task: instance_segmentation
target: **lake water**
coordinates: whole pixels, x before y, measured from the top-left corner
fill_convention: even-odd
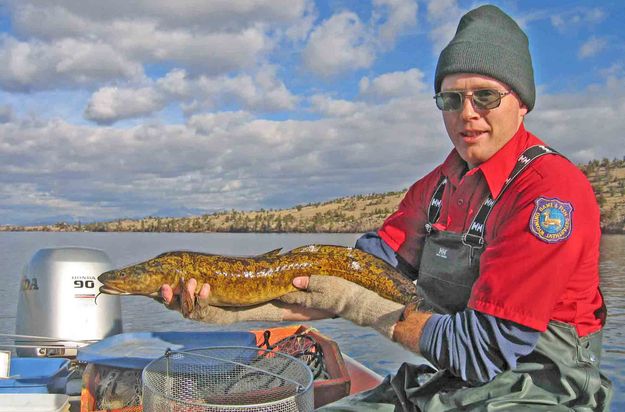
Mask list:
[[[223,254],[256,254],[282,247],[286,249],[312,243],[322,243],[352,246],[357,238],[358,234],[236,234],[224,233],[196,234],[166,233],[20,233],[0,232],[0,333],[15,333],[15,314],[22,268],[39,248],[70,246],[90,247],[103,249],[117,267],[150,258],[161,252],[178,249],[182,249]],[[606,299],[609,312],[608,322],[604,332],[604,351],[602,361],[602,369],[612,380],[615,390],[612,411],[625,410],[625,235],[607,235],[602,238],[602,256],[601,261],[602,289]],[[361,328],[341,319],[307,322],[337,341],[342,350],[382,375],[392,373],[404,362],[420,362],[421,358],[388,341],[369,328]],[[151,331],[204,331],[221,329],[211,325],[187,320],[150,299],[141,297],[122,297],[123,328],[125,332]],[[242,330],[268,325],[255,323],[234,325],[228,328]],[[0,345],[11,341],[0,338]]]

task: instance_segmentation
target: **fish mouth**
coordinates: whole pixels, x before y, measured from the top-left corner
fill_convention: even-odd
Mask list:
[[[160,297],[160,293],[158,292],[140,293],[142,292],[128,292],[122,291],[114,287],[110,286],[101,286],[98,292],[111,295],[135,295],[146,296],[154,298]]]
[[[110,286],[101,286],[99,289],[100,293],[103,293],[113,295],[131,295],[131,293],[125,292]]]

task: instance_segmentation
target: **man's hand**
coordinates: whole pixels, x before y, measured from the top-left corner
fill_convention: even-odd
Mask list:
[[[294,279],[293,285],[303,289],[307,292],[295,292],[279,297],[280,301],[326,311],[344,318],[362,326],[371,326],[379,332],[390,339],[392,339],[394,326],[399,319],[404,307],[404,305],[382,298],[374,292],[341,278],[328,276],[312,276],[310,277],[301,277]]]
[[[432,315],[432,313],[419,311],[417,303],[412,303],[407,305],[400,320],[396,323],[393,334],[393,340],[397,342],[409,350],[415,353],[420,353],[420,341],[424,327],[426,323]]]
[[[206,283],[202,285],[198,294],[196,295],[197,282],[194,278],[181,282],[173,288],[167,284],[162,285],[160,293],[162,299],[168,309],[179,311],[187,318],[211,323],[226,324],[248,321],[303,321],[327,318],[331,315],[324,311],[278,302],[271,302],[254,306],[244,307],[218,307],[209,305],[210,286]]]
[[[177,286],[174,288],[167,284],[161,285],[160,295],[168,309],[180,311],[187,318],[193,310],[196,302],[196,296],[195,291],[197,287],[197,281],[192,278],[186,282],[182,278]],[[203,284],[197,297],[197,301],[207,301],[210,293],[210,286],[207,284]]]

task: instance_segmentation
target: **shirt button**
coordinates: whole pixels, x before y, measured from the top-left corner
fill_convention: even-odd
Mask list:
[[[463,199],[458,199],[457,202],[458,206],[462,206],[464,203]]]

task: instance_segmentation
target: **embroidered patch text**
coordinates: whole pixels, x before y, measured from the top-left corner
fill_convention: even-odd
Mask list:
[[[530,230],[537,238],[548,243],[556,243],[568,239],[572,232],[572,219],[573,207],[571,203],[562,201],[558,199],[553,199],[540,197],[535,200],[535,207],[531,215],[529,224]]]

